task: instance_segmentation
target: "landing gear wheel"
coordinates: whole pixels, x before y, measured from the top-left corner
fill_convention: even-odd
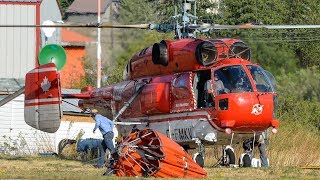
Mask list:
[[[204,158],[201,154],[197,153],[195,155],[194,153],[194,158],[193,159],[199,166],[203,168],[204,166]]]
[[[226,156],[225,165],[229,165],[233,164],[234,166],[235,162],[235,155],[233,151],[231,150],[233,149],[229,149],[229,148],[225,150],[226,154]]]
[[[204,158],[205,150],[204,146],[198,138],[197,139],[196,137],[195,142],[198,146],[198,152],[194,154],[193,159],[199,166],[203,168],[204,166]]]
[[[251,159],[249,155],[247,154],[245,154],[242,159],[243,164],[242,167],[251,167]]]

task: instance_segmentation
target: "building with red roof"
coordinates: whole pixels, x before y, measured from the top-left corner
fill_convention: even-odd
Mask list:
[[[62,38],[61,36],[62,45],[66,51],[67,57],[66,65],[62,68],[61,73],[61,84],[62,88],[69,88],[80,87],[81,85],[82,79],[85,78],[85,61],[87,53],[86,52],[86,46],[96,42],[94,40],[77,32],[70,30],[66,29],[62,29]]]

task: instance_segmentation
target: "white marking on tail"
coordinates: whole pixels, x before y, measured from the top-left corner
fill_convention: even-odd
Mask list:
[[[47,102],[60,101],[60,99],[58,98],[48,98],[46,99],[39,99],[25,100],[26,105],[27,104],[32,103],[38,103]]]
[[[50,67],[50,68],[34,69],[28,72],[29,73],[36,73],[45,72],[52,71],[56,71],[58,70],[54,67]]]
[[[51,82],[47,80],[49,79],[45,76],[45,78],[44,78],[42,83],[41,81],[41,87],[44,93],[45,91],[45,93],[50,89],[51,85]]]

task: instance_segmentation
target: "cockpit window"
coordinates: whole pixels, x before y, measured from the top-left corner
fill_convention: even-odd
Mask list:
[[[255,84],[258,92],[273,92],[274,90],[274,88],[271,81],[268,77],[263,69],[257,66],[247,65],[247,67],[251,74]]]
[[[224,67],[219,69],[214,72],[214,82],[215,90],[217,95],[222,94],[232,93],[247,92],[253,92],[253,89],[248,77],[244,70],[240,65],[235,65],[237,66],[230,66]]]
[[[272,74],[273,73],[271,73],[268,71],[264,70],[265,73],[268,77],[271,82],[272,85],[275,92],[277,90],[277,86],[275,78]]]

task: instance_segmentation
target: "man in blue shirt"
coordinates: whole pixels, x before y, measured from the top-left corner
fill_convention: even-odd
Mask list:
[[[103,152],[100,153],[100,157],[98,161],[98,163],[96,167],[100,168],[103,167],[104,162],[105,158],[104,159],[106,147],[107,148],[108,148],[111,155],[113,153],[115,148],[114,147],[113,142],[114,132],[113,134],[114,122],[109,119],[105,117],[100,114],[97,113],[99,112],[95,109],[94,108],[91,112],[91,115],[96,122],[93,131],[94,134],[95,132],[95,131],[98,127],[103,137],[102,146],[105,147]]]

